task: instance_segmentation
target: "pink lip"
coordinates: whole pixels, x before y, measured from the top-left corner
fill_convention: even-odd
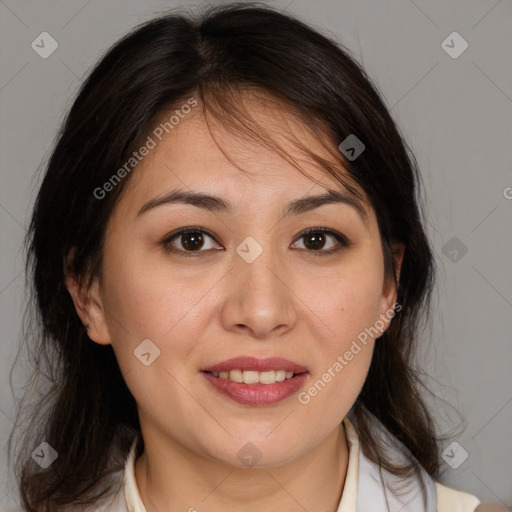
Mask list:
[[[308,376],[308,372],[301,373],[290,379],[272,384],[247,384],[234,382],[228,379],[221,379],[203,370],[202,374],[217,390],[240,404],[254,406],[260,406],[271,405],[283,400],[297,391],[304,383]]]
[[[278,357],[272,357],[261,359],[254,358],[254,357],[243,356],[226,360],[217,364],[203,368],[201,371],[206,372],[214,372],[229,371],[238,369],[244,371],[256,371],[261,372],[275,370],[280,370],[291,371],[295,373],[303,373],[308,371],[308,369],[292,361]],[[273,385],[264,385],[268,387]]]

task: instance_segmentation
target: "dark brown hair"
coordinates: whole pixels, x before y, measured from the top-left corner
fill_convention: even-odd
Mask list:
[[[295,112],[330,151],[332,161],[324,160],[298,144],[313,162],[357,194],[358,185],[376,212],[381,237],[387,275],[397,276],[391,244],[402,241],[406,247],[397,290],[401,309],[377,343],[366,382],[352,409],[365,454],[397,475],[406,475],[419,464],[432,476],[439,472],[439,442],[432,418],[419,392],[424,385],[414,359],[420,326],[427,324],[434,280],[434,257],[423,225],[417,163],[374,85],[347,49],[292,16],[252,2],[209,8],[199,14],[171,12],[139,26],[109,49],[85,80],[58,134],[35,204],[28,235],[27,277],[34,301],[27,311],[24,341],[35,342],[29,348],[35,370],[9,441],[9,455],[15,431],[24,435],[16,451],[16,470],[22,502],[27,511],[57,511],[69,504],[91,503],[111,490],[107,476],[122,468],[131,443],[140,430],[135,401],[124,381],[111,346],[101,346],[88,339],[65,285],[65,271],[73,272],[85,283],[100,273],[105,227],[129,175],[100,200],[93,192],[104,185],[146,139],[158,117],[193,96],[204,111],[231,128],[280,152],[261,126],[254,125],[238,98],[246,90],[256,91]],[[403,442],[415,458],[408,467],[396,467],[386,459],[373,433],[367,411],[376,416],[396,438]],[[58,461],[42,471],[29,455],[43,439],[59,453]],[[351,133],[365,144],[364,152],[351,162],[337,147]]]

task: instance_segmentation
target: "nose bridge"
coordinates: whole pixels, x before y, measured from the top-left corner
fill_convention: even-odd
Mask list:
[[[256,336],[264,336],[277,327],[284,325],[290,327],[294,320],[292,299],[293,295],[286,281],[287,272],[284,267],[284,262],[279,260],[279,251],[271,246],[271,232],[254,236],[247,236],[236,248],[233,271],[236,277],[233,281],[234,287],[229,291],[228,323],[238,327],[243,325],[250,329]]]
[[[271,233],[261,234],[253,236],[248,236],[237,246],[236,250],[238,257],[235,264],[235,271],[243,274],[243,281],[247,286],[247,292],[254,297],[261,293],[271,293],[272,297],[276,298],[282,294],[277,293],[283,284],[278,277],[279,272],[283,273],[283,269],[279,270],[283,263],[279,261],[276,248],[272,247],[271,238]]]

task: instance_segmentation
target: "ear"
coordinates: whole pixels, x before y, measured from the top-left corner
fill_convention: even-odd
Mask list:
[[[111,339],[106,320],[106,316],[101,296],[99,282],[97,276],[89,288],[81,284],[75,274],[71,273],[66,273],[65,284],[72,298],[76,311],[85,327],[88,327],[87,334],[90,339],[98,344],[105,345],[111,344]]]
[[[391,275],[385,277],[383,287],[381,303],[381,317],[386,323],[384,330],[388,327],[392,317],[391,314],[393,312],[397,297],[397,288]],[[405,245],[402,243],[397,243],[392,245],[392,249],[396,268],[396,282],[399,282],[401,268],[405,251]]]

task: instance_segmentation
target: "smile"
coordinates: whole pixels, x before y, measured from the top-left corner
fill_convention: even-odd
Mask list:
[[[277,376],[282,377],[282,371],[275,371],[263,372],[232,370],[228,375],[233,371],[236,379],[242,373],[242,380],[247,373],[246,380],[254,381],[258,378],[258,382],[246,383],[233,380],[227,376],[215,376],[213,372],[203,371],[201,373],[211,386],[215,392],[240,404],[248,406],[270,406],[278,403],[299,392],[306,382],[309,373],[305,372],[298,374],[291,372],[285,372],[285,376],[284,380],[280,381],[276,379]],[[273,382],[263,383],[259,381],[263,373],[263,380],[272,378]],[[286,378],[286,373],[293,373],[290,377]],[[265,374],[274,374],[266,377]]]
[[[255,371],[243,371],[239,369],[235,369],[228,372],[227,371],[215,372],[210,372],[212,375],[221,379],[228,379],[233,382],[249,384],[251,385],[258,384],[270,385],[276,382],[281,382],[293,378],[295,372],[282,370],[274,370],[261,372]]]

